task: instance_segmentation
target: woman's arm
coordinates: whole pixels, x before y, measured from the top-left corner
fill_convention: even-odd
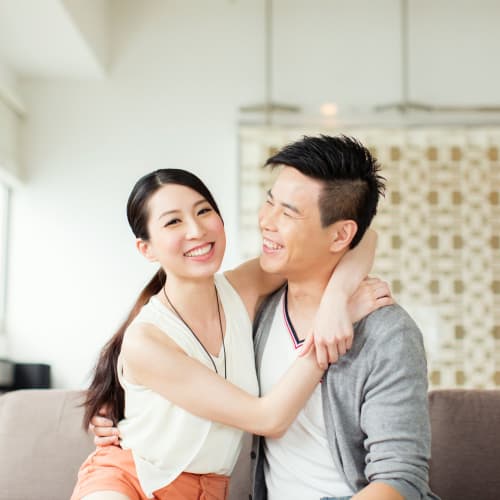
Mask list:
[[[395,489],[391,486],[382,482],[374,482],[376,483],[371,483],[356,494],[352,498],[352,500],[377,500],[381,499],[388,500],[404,500],[404,497]]]
[[[240,296],[246,308],[251,320],[253,320],[255,313],[264,297],[281,287],[285,283],[285,279],[282,275],[266,273],[260,266],[259,258],[255,258],[245,262],[239,266],[231,270],[224,273],[228,280]]]
[[[369,228],[357,246],[343,257],[333,273],[324,295],[323,306],[320,310],[318,325],[320,337],[328,344],[332,329],[338,328],[343,332],[347,331],[352,333],[352,325],[345,314],[335,317],[328,313],[333,308],[338,312],[344,312],[347,301],[354,293],[363,279],[367,276],[373,264],[377,238],[376,232]],[[286,280],[282,275],[266,273],[260,266],[259,258],[254,258],[229,271],[225,272],[226,277],[242,299],[252,320],[257,309],[263,298],[277,289],[284,284]],[[323,332],[321,321],[326,321],[329,327],[328,333]]]
[[[316,348],[316,355],[318,363],[323,370],[327,368],[328,364],[336,362],[341,355],[351,348],[353,335],[353,328],[352,324],[355,320],[349,316],[348,302],[372,268],[375,253],[377,238],[376,232],[369,228],[357,246],[347,252],[336,267],[325,290],[316,318],[313,331],[305,340],[302,350],[302,355],[307,355],[314,344]],[[257,308],[264,296],[279,288],[285,281],[283,277],[264,272],[260,266],[259,259],[253,259],[248,261],[231,271],[225,273],[226,277],[241,297],[252,321]],[[365,311],[365,315],[386,304],[379,301]]]
[[[190,357],[162,332],[152,325],[137,324],[126,333],[122,349],[125,376],[131,382],[146,386],[163,396],[173,403],[196,415],[256,434],[277,437],[283,434],[306,402],[323,375],[323,371],[318,366],[313,354],[297,360],[267,395],[259,398],[251,395],[221,377],[196,360]]]
[[[352,323],[356,320],[349,315],[348,302],[372,268],[376,247],[377,235],[374,230],[368,229],[359,243],[354,249],[348,251],[336,266],[325,290],[315,319],[314,330],[308,337],[304,343],[301,355],[306,355],[314,344],[318,363],[325,370],[329,363],[333,363],[352,346],[353,328]],[[376,302],[371,310],[367,309],[366,314],[383,305]]]

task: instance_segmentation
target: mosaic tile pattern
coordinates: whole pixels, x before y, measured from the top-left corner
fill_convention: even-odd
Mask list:
[[[373,225],[380,236],[374,273],[390,282],[395,297],[411,314],[423,332],[428,358],[430,387],[500,388],[500,128],[416,128],[401,128],[322,130],[328,134],[345,133],[359,138],[381,162],[387,182],[387,192]],[[249,257],[258,253],[260,243],[256,213],[272,180],[272,173],[261,167],[269,156],[281,146],[305,135],[318,134],[319,130],[274,129],[242,127],[240,131],[240,220],[242,247]]]

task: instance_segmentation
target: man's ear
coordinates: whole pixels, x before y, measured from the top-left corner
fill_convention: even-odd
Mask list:
[[[151,246],[149,242],[140,238],[136,238],[136,247],[138,250],[147,260],[151,262],[155,262],[157,261],[156,257],[153,252]]]
[[[331,240],[330,251],[337,253],[349,248],[349,246],[356,234],[358,229],[357,224],[354,220],[342,220],[338,221],[332,225],[332,236]]]

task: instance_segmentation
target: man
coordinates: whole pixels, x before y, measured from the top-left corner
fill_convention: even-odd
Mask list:
[[[382,499],[389,500],[437,498],[428,488],[428,460],[430,452],[430,437],[427,403],[427,373],[422,337],[416,325],[401,307],[394,305],[377,310],[356,324],[352,348],[335,364],[330,365],[323,379],[295,421],[282,438],[255,438],[253,453],[253,500],[283,500],[349,498],[356,500]],[[283,167],[261,210],[259,218],[263,241],[261,265],[266,271],[284,274],[288,285],[268,299],[261,309],[255,325],[256,366],[262,394],[269,390],[293,361],[311,324],[332,271],[346,251],[359,242],[376,212],[379,196],[385,189],[378,165],[367,149],[350,137],[307,137],[284,148],[268,160],[266,166]]]
[[[295,421],[283,436],[275,439],[254,439],[253,462],[253,500],[290,500],[351,498],[355,500],[435,499],[428,486],[428,464],[430,441],[427,402],[427,378],[425,356],[421,335],[415,324],[401,307],[393,305],[377,310],[356,324],[352,348],[336,363],[330,365],[323,379]],[[266,271],[283,274],[287,279],[287,285],[267,299],[260,310],[255,323],[256,366],[262,393],[266,394],[298,355],[306,334],[310,330],[324,290],[335,267],[345,253],[360,241],[376,212],[379,197],[384,188],[378,165],[367,149],[350,137],[307,137],[284,148],[267,161],[267,165],[282,168],[259,215],[263,241],[261,264]],[[339,352],[346,352],[344,346],[339,346]]]

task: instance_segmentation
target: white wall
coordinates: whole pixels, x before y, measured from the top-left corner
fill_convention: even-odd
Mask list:
[[[410,0],[409,44],[411,53],[410,68],[410,76],[411,84],[410,95],[412,99],[438,104],[487,105],[500,105],[500,67],[498,63],[500,56],[500,38],[498,28],[500,20],[500,2],[496,0]]]
[[[122,318],[153,269],[136,254],[125,217],[126,198],[137,177],[159,167],[178,167],[193,170],[211,186],[224,214],[230,243],[225,266],[237,263],[239,254],[236,220],[237,212],[237,108],[263,99],[263,0],[149,0],[145,2],[122,0],[112,2],[111,64],[108,78],[98,82],[24,81],[21,88],[30,114],[24,126],[22,146],[27,183],[15,193],[12,227],[9,309],[10,354],[16,360],[50,362],[56,387],[82,387],[97,353]],[[362,1],[358,0],[276,0],[274,98],[296,103],[313,113],[322,102],[336,100],[344,109],[363,108],[399,99],[399,2],[395,0]],[[428,98],[427,74],[416,74],[413,86]],[[491,80],[500,89],[500,69],[491,65]],[[472,100],[473,90],[468,79],[461,92]],[[428,14],[422,11],[415,14],[423,24]],[[485,35],[493,51],[497,50],[496,41]],[[453,88],[458,100],[460,81]],[[440,43],[440,32],[432,35]],[[422,55],[417,64],[428,61]],[[488,98],[498,97],[491,91]]]
[[[220,0],[203,9],[204,2],[120,2],[114,12],[115,36],[112,40],[112,65],[108,80],[96,82],[33,81],[22,84],[29,114],[23,133],[24,164],[27,184],[15,194],[12,227],[9,333],[12,358],[17,360],[49,362],[53,367],[54,383],[57,387],[76,387],[82,385],[99,349],[124,316],[141,287],[154,271],[135,251],[133,237],[127,226],[125,215],[126,200],[133,184],[139,176],[159,167],[177,167],[190,169],[202,176],[213,190],[223,212],[231,242],[227,254],[229,265],[237,260],[236,222],[237,162],[236,126],[238,106],[261,97],[258,85],[261,79],[260,55],[261,33],[259,11],[251,1],[233,3]]]

